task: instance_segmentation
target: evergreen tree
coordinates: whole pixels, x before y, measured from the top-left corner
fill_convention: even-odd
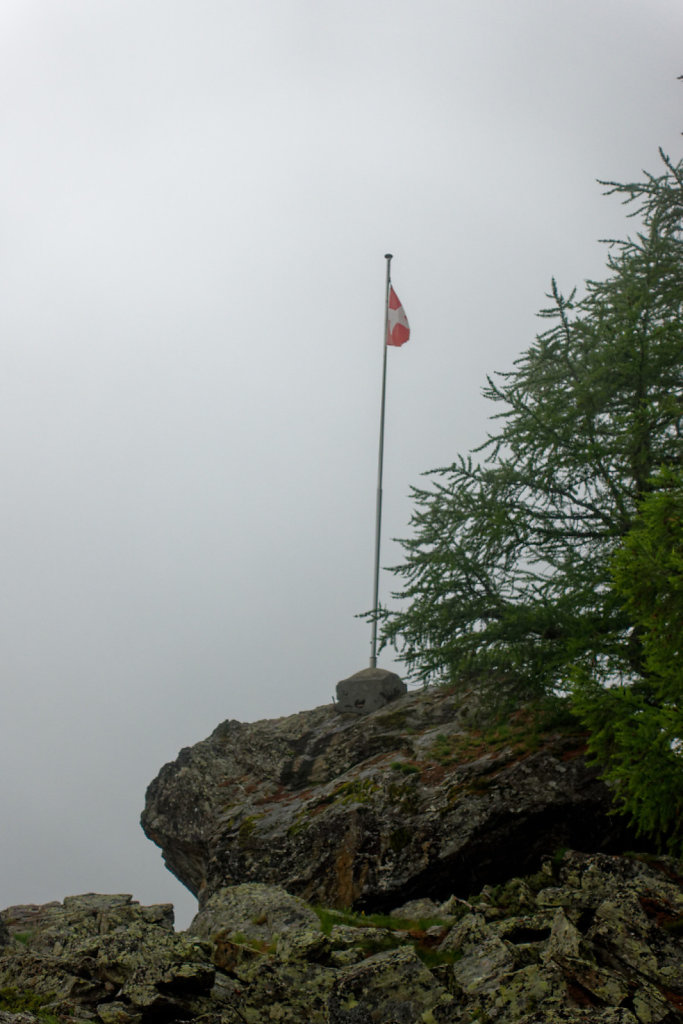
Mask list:
[[[574,686],[574,708],[590,731],[589,748],[596,761],[605,767],[604,776],[614,788],[616,806],[629,816],[640,832],[668,842],[670,851],[683,856],[683,471],[679,468],[664,471],[652,481],[653,490],[644,497],[633,527],[613,560],[614,586],[638,632],[642,648],[642,675],[628,687],[602,688],[584,672]]]
[[[403,542],[405,563],[393,570],[401,580],[401,609],[382,613],[382,642],[394,644],[414,678],[441,679],[516,699],[565,692],[578,672],[597,684],[630,683],[646,674],[640,631],[634,627],[634,611],[614,589],[611,571],[613,555],[633,527],[639,502],[652,490],[651,480],[660,467],[680,465],[683,404],[683,243],[680,235],[683,206],[683,163],[675,166],[664,156],[664,173],[635,184],[606,184],[635,206],[642,230],[625,241],[610,243],[605,281],[587,282],[583,298],[562,295],[553,281],[550,307],[539,314],[550,324],[508,372],[489,379],[484,394],[499,407],[493,418],[496,428],[473,455],[431,473],[429,487],[414,489],[413,535]]]
[[[642,502],[635,523],[612,562],[615,591],[624,599],[627,609],[640,631],[644,664],[648,677],[656,681],[662,699],[674,703],[683,696],[683,466],[679,465],[672,469],[666,467],[652,482],[652,489]]]

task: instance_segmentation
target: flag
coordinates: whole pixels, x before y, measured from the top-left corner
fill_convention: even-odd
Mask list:
[[[402,345],[410,338],[410,329],[407,317],[398,297],[392,286],[390,286],[388,309],[387,335],[386,344],[397,347]]]

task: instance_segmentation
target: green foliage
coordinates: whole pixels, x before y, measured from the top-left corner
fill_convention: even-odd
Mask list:
[[[390,766],[391,769],[407,775],[416,774],[420,774],[420,769],[417,765],[410,763],[397,761],[393,761]]]
[[[553,280],[550,306],[539,314],[549,325],[509,371],[489,378],[484,393],[496,406],[493,431],[475,452],[431,473],[429,486],[414,489],[413,534],[402,542],[406,561],[394,570],[401,583],[399,611],[382,611],[382,642],[394,644],[413,677],[450,683],[503,707],[528,701],[535,705],[572,692],[574,710],[590,732],[589,749],[614,790],[616,808],[629,816],[641,833],[667,842],[674,853],[683,851],[683,525],[683,161],[675,165],[662,153],[663,173],[631,184],[604,183],[638,216],[640,230],[624,241],[609,241],[606,278],[586,283],[583,297],[562,294]],[[444,738],[437,738],[434,753],[441,761],[455,756]]]
[[[417,773],[408,773],[400,782],[390,782],[386,791],[386,795],[394,811],[404,817],[412,815],[422,806],[422,795],[417,784],[420,777]]]
[[[640,834],[648,835],[666,843],[672,853],[680,855],[683,850],[683,760],[680,747],[681,727],[681,710],[659,702],[654,688],[647,682],[626,687],[598,688],[594,681],[585,678],[578,681],[575,690],[575,705],[590,730],[589,749],[597,762],[605,766],[604,776],[613,787],[616,807],[628,815]]]
[[[446,930],[451,924],[439,918],[419,919],[402,919],[386,915],[357,913],[349,910],[333,910],[316,905],[314,909],[321,923],[321,929],[325,935],[330,936],[335,925],[344,925],[364,930],[363,937],[359,936],[354,945],[368,957],[380,951],[398,948],[407,944],[412,945],[420,959],[430,968],[444,964],[453,963],[463,955],[460,951],[443,951],[433,948],[431,937],[427,935],[427,929],[436,926]]]
[[[622,598],[632,620],[641,651],[643,677],[629,686],[603,690],[584,674],[578,677],[574,696],[575,708],[591,731],[589,748],[595,760],[605,766],[604,776],[614,788],[616,804],[631,820],[639,832],[666,843],[672,854],[683,854],[683,476],[680,467],[665,470],[652,481],[653,490],[642,499],[637,519],[613,561],[614,589]]]
[[[357,778],[344,783],[336,787],[332,795],[332,801],[345,804],[352,803],[364,803],[370,801],[373,795],[379,788],[377,783],[369,778]]]
[[[610,185],[610,190],[637,204],[643,228],[634,238],[610,243],[605,281],[587,282],[584,298],[564,297],[553,282],[550,307],[540,313],[550,325],[509,371],[490,378],[483,394],[498,406],[495,430],[475,453],[431,474],[431,486],[414,489],[413,536],[402,542],[406,561],[394,571],[402,582],[400,611],[382,612],[382,641],[394,645],[413,676],[424,681],[436,679],[512,701],[566,691],[577,668],[602,682],[637,674],[640,656],[631,613],[612,586],[612,556],[634,524],[638,502],[650,488],[649,480],[661,465],[675,465],[680,458],[683,345],[683,245],[679,231],[683,192],[681,169],[665,159],[664,175],[631,185]]]
[[[680,708],[683,678],[683,469],[680,465],[674,468],[666,468],[651,481],[652,490],[643,499],[633,528],[616,554],[613,564],[614,584],[639,632],[645,670],[656,688],[658,698]]]
[[[248,842],[253,832],[255,831],[257,823],[263,816],[263,814],[254,814],[246,817],[241,823],[239,827],[239,837],[241,842],[246,843]]]
[[[0,1010],[10,1013],[30,1013],[37,1017],[46,1024],[60,1024],[59,1018],[47,1009],[52,997],[48,997],[26,990],[21,990],[11,987],[2,987],[0,991]]]

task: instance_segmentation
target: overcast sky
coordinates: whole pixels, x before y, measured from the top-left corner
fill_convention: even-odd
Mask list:
[[[386,251],[394,253],[392,280],[412,324],[411,340],[389,355],[382,562],[396,564],[411,512],[409,490],[429,468],[445,464],[484,438],[489,410],[480,393],[487,373],[506,369],[533,340],[553,274],[565,291],[603,273],[604,249],[596,240],[629,230],[618,200],[604,197],[596,179],[635,179],[643,167],[658,173],[658,146],[681,157],[683,7],[676,0],[254,0],[3,0],[0,10],[0,506],[2,687],[0,905],[48,901],[83,891],[130,892],[142,902],[174,901],[182,926],[195,906],[137,825],[147,785],[162,765],[229,717],[245,721],[288,714],[329,702],[338,680],[368,665],[370,633],[357,615],[371,604],[375,497]],[[383,574],[381,597],[388,602],[392,577]]]

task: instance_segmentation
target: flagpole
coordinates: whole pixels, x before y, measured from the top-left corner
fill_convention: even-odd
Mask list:
[[[376,508],[373,613],[371,645],[370,668],[377,668],[377,628],[379,605],[380,540],[381,536],[382,490],[384,434],[386,383],[388,318],[390,285],[390,270],[392,254],[385,254],[386,264],[385,308],[383,342],[383,358],[381,400],[378,464]]]

